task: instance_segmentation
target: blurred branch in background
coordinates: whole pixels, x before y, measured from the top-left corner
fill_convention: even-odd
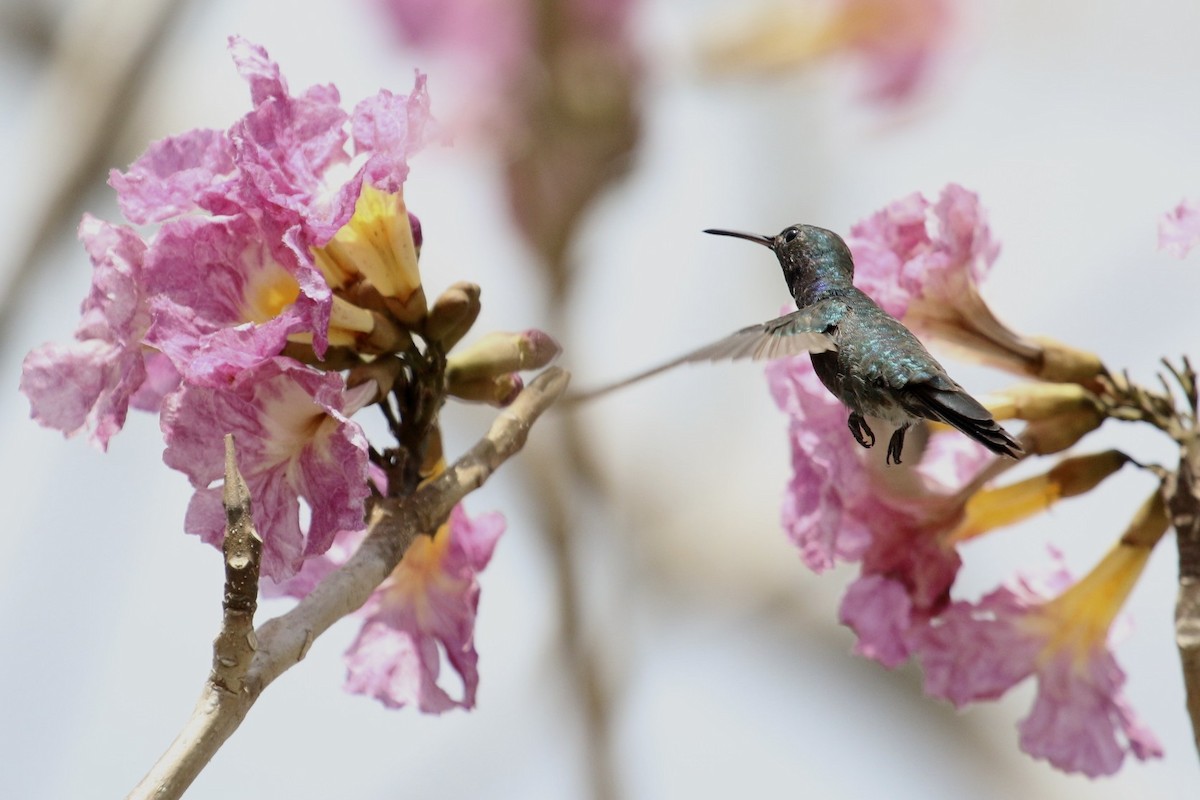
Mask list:
[[[15,302],[21,297],[39,255],[62,231],[63,223],[74,224],[80,195],[115,161],[109,156],[122,128],[123,119],[147,79],[167,31],[178,17],[185,0],[77,0],[66,9],[53,31],[39,85],[30,93],[33,99],[19,147],[27,173],[9,177],[27,193],[11,210],[18,216],[12,228],[25,238],[4,249],[10,260],[0,261],[0,333],[7,331]],[[6,10],[5,18],[32,19],[31,33],[44,36],[47,23],[29,15]]]
[[[547,314],[549,329],[564,335],[571,329],[569,311],[574,272],[571,247],[585,212],[602,192],[622,174],[638,139],[639,125],[634,103],[639,69],[625,34],[631,2],[606,4],[534,0],[533,40],[536,62],[521,72],[513,88],[521,110],[522,125],[508,143],[507,177],[510,208],[519,228],[536,252],[549,286]],[[579,490],[586,489],[604,494],[602,472],[590,455],[590,445],[576,415],[565,414],[555,446],[535,448],[529,469],[535,478],[538,511],[554,563],[564,655],[573,677],[586,729],[592,793],[597,800],[621,797],[613,754],[611,693],[593,643],[582,598],[578,551],[575,542]]]

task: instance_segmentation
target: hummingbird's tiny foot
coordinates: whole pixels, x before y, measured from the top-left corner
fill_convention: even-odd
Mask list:
[[[861,446],[868,449],[874,446],[876,438],[873,432],[867,424],[863,416],[857,413],[851,413],[848,419],[848,426],[857,443]]]
[[[905,436],[908,426],[904,425],[895,430],[888,444],[887,455],[885,463],[898,465],[901,464],[901,457]]]

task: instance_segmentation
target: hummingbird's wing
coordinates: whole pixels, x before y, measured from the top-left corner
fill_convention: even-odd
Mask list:
[[[648,378],[685,363],[741,359],[770,360],[812,352],[822,352],[837,349],[832,330],[848,310],[844,301],[835,298],[820,302],[772,320],[741,329],[726,337],[675,359],[612,384],[567,398],[567,403],[576,403],[592,399]]]

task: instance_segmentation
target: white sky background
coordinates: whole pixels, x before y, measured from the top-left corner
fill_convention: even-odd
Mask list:
[[[699,233],[712,225],[772,233],[799,220],[839,230],[917,188],[932,196],[950,180],[979,192],[1003,250],[984,295],[1014,328],[1097,350],[1108,364],[1149,382],[1160,355],[1199,354],[1200,253],[1180,263],[1156,251],[1156,221],[1185,195],[1200,196],[1200,6],[1181,0],[1140,3],[1017,0],[964,3],[953,46],[922,97],[895,113],[862,105],[854,66],[835,64],[776,81],[701,80],[687,57],[693,32],[731,4],[652,0],[637,20],[647,57],[643,141],[631,175],[595,208],[575,244],[581,270],[571,331],[555,331],[579,387],[623,374],[775,314],[789,297],[767,253]],[[612,684],[619,783],[628,798],[757,796],[952,798],[1194,796],[1200,783],[1171,628],[1176,571],[1173,537],[1163,542],[1130,602],[1134,626],[1118,650],[1133,707],[1165,743],[1167,757],[1096,782],[1066,777],[1017,752],[1015,723],[1030,710],[1032,685],[964,714],[920,697],[916,671],[889,672],[849,653],[853,638],[833,620],[850,569],[813,577],[780,532],[777,509],[789,469],[784,417],[773,408],[759,366],[741,364],[685,369],[604,401],[584,418],[613,489],[608,508],[580,499],[580,548],[589,628]],[[180,533],[189,491],[184,477],[163,467],[157,421],[136,413],[105,455],[34,425],[16,388],[21,357],[40,341],[69,338],[90,272],[70,222],[45,258],[0,356],[9,391],[0,394],[0,648],[0,798],[123,796],[152,764],[189,714],[207,672],[218,621],[222,574],[217,552]],[[581,728],[556,646],[553,583],[527,474],[514,462],[467,502],[471,512],[502,508],[510,527],[481,583],[479,709],[432,718],[342,693],[341,654],[357,627],[339,624],[267,692],[191,791],[194,797],[585,797]],[[177,28],[122,138],[122,168],[153,139],[195,127],[224,127],[248,108],[248,95],[223,48],[235,31],[266,46],[294,88],[334,81],[349,105],[382,87],[407,92],[413,65],[428,69],[435,113],[453,106],[453,79],[429,59],[396,50],[368,3],[290,2],[197,2]],[[425,230],[422,270],[430,297],[458,278],[481,283],[485,308],[477,332],[540,324],[539,274],[506,220],[495,161],[470,144],[418,156],[405,191]],[[975,598],[1020,567],[1037,568],[1051,542],[1081,571],[1101,557],[1153,484],[1129,467],[1091,496],[1068,502],[1037,522],[967,545],[958,594]],[[51,154],[27,147],[22,121],[31,100],[33,69],[14,51],[0,52],[0,233],[10,242],[26,234],[13,220]],[[1152,432],[1110,423],[1077,450],[1121,446],[1140,459],[1168,461],[1172,452]],[[449,450],[461,451],[487,426],[487,410],[448,411]],[[950,362],[957,378],[977,393],[1007,385],[1006,375]],[[98,216],[118,220],[111,191],[99,188],[83,204]],[[534,428],[534,447],[555,447],[553,422]]]

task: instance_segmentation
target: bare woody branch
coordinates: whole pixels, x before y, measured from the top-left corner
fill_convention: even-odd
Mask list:
[[[1164,486],[1165,499],[1172,525],[1175,529],[1179,560],[1179,586],[1175,616],[1176,642],[1179,651],[1186,692],[1186,705],[1198,751],[1200,751],[1200,432],[1193,430],[1190,438],[1182,444],[1180,463],[1177,471],[1169,476]]]
[[[415,537],[437,529],[460,499],[483,484],[502,463],[521,449],[535,420],[561,396],[569,380],[569,373],[552,367],[536,377],[509,407],[501,411],[484,438],[438,478],[417,490],[410,498],[384,501],[378,504],[369,522],[370,532],[356,552],[344,565],[329,575],[291,611],[262,625],[255,633],[257,641],[246,636],[253,648],[253,658],[241,679],[228,687],[217,682],[217,669],[206,683],[193,713],[173,743],[128,797],[133,798],[179,798],[236,728],[268,684],[303,658],[314,641],[337,620],[359,608],[394,569]]]

